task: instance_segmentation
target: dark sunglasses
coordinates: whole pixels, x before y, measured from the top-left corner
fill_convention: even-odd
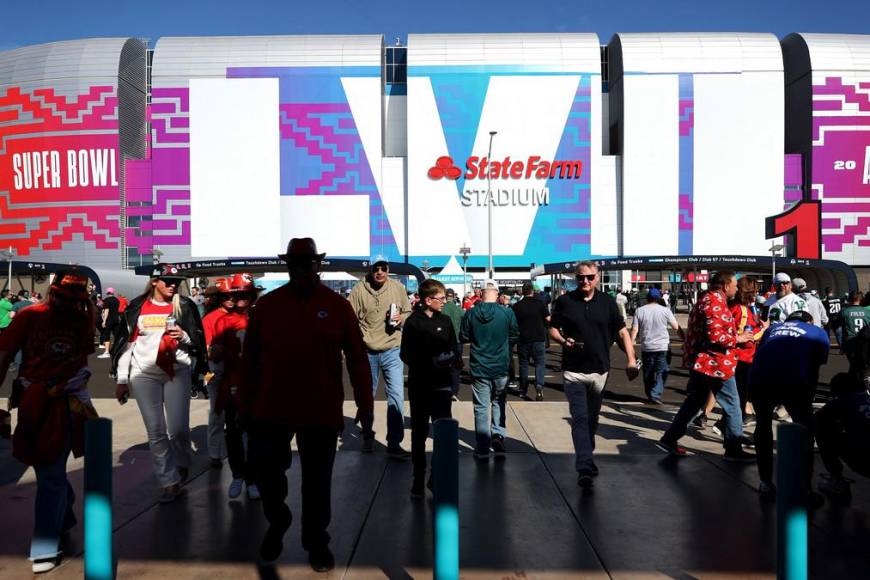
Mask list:
[[[159,281],[163,282],[166,286],[172,286],[172,285],[176,286],[180,285],[181,281],[180,279],[176,278],[169,278],[159,277],[158,280]]]
[[[310,268],[319,263],[319,259],[313,259],[306,258],[302,259],[292,259],[287,261],[288,268]]]
[[[594,280],[596,278],[597,274],[576,274],[575,277],[578,282],[585,280],[590,282]]]
[[[371,271],[374,273],[380,271],[387,272],[389,271],[389,267],[385,265],[375,265],[377,266],[372,266]]]

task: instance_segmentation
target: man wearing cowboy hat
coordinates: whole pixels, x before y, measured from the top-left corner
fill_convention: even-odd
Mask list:
[[[262,542],[260,556],[264,562],[276,561],[283,549],[283,536],[293,520],[285,501],[288,493],[286,472],[291,463],[290,441],[295,435],[302,467],[302,545],[309,553],[309,562],[314,570],[322,572],[334,568],[334,558],[329,548],[330,537],[327,531],[331,515],[331,479],[338,435],[343,427],[343,406],[344,396],[341,363],[344,355],[363,429],[371,430],[373,407],[371,376],[361,332],[350,304],[319,281],[319,269],[325,254],[318,253],[312,238],[293,238],[288,245],[287,252],[278,256],[287,263],[290,282],[261,298],[251,311],[243,347],[239,413],[246,425],[249,436],[248,466],[260,491],[264,513],[270,525]]]

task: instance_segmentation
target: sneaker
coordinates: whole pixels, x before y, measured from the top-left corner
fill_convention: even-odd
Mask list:
[[[261,499],[260,493],[256,484],[250,484],[246,486],[247,496],[249,500],[255,501]]]
[[[335,565],[335,558],[327,545],[321,548],[309,551],[309,563],[313,570],[320,573],[327,572],[333,569]]]
[[[745,434],[740,437],[740,441],[742,445],[749,448],[755,448],[754,436],[750,434]]]
[[[830,476],[826,478],[822,478],[818,485],[818,490],[836,499],[845,500],[851,498],[851,491],[849,481],[842,477],[836,477]]]
[[[283,536],[292,523],[292,515],[289,516],[288,521],[285,525],[280,525],[271,524],[267,530],[262,541],[260,551],[260,556],[262,563],[266,564],[273,563],[279,558],[283,550]]]
[[[648,398],[648,404],[657,405],[662,405],[664,404],[662,400],[659,398],[652,397]]]
[[[228,497],[231,499],[236,499],[241,495],[244,484],[244,479],[233,479],[228,489]]]
[[[536,387],[536,394],[535,401],[540,402],[544,401],[544,397],[543,388],[538,387],[537,389]]]
[[[718,436],[722,436],[724,429],[724,422],[720,419],[712,425],[711,430],[714,434]]]
[[[498,455],[501,455],[505,453],[505,449],[504,438],[496,436],[492,438],[491,446],[494,453]]]
[[[774,501],[776,496],[776,489],[775,485],[771,482],[761,481],[758,488],[758,492],[761,500],[766,501]]]
[[[425,497],[425,490],[424,485],[422,479],[418,478],[414,478],[411,489],[410,494],[411,499],[421,499]]]
[[[158,502],[164,504],[170,503],[175,500],[178,496],[180,492],[180,484],[174,484],[164,488],[159,498],[158,497]]]
[[[390,445],[387,449],[387,455],[394,459],[399,459],[403,460],[409,458],[411,454],[407,450],[403,449],[400,445]]]
[[[707,423],[707,417],[705,413],[700,413],[689,423],[688,428],[700,430],[705,428]]]
[[[678,456],[680,457],[689,455],[686,449],[675,442],[672,442],[663,437],[656,444],[657,447],[672,456]]]
[[[583,470],[578,472],[577,485],[585,489],[590,489],[594,486],[594,482],[593,475],[591,470]]]
[[[774,419],[778,420],[778,421],[791,423],[792,419],[787,411],[784,406],[778,406],[775,410]]]
[[[532,398],[527,394],[529,393],[521,393],[519,396],[520,399],[524,401],[532,401]]]
[[[589,470],[591,474],[593,477],[597,477],[599,474],[599,469],[595,463],[593,461]]]
[[[39,574],[48,572],[52,570],[57,567],[58,563],[58,558],[56,555],[55,557],[40,559],[33,560],[32,565],[32,572],[35,574]]]
[[[756,456],[753,454],[748,453],[741,448],[728,449],[723,456],[723,460],[728,462],[743,463],[755,462]]]
[[[364,453],[372,453],[374,446],[374,436],[368,437],[364,436],[363,440],[362,451]]]
[[[106,352],[104,352],[96,357],[96,358],[101,359],[106,359],[111,357],[110,353]]]
[[[756,424],[756,415],[754,414],[745,414],[743,420],[743,424],[744,428],[752,426]]]
[[[484,461],[488,461],[489,459],[489,452],[485,453],[476,451],[473,452],[473,457],[475,460],[483,462]]]
[[[454,394],[451,399],[452,399],[452,402],[459,402],[459,400],[458,396]]]

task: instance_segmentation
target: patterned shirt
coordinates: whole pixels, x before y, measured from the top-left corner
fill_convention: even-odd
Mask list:
[[[733,317],[728,307],[724,293],[717,291],[709,291],[702,295],[690,314],[686,344],[686,356],[692,370],[714,378],[725,380],[730,378],[734,375],[737,357],[737,336]]]

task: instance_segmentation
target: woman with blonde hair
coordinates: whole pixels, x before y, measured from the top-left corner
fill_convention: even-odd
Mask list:
[[[167,504],[178,495],[181,485],[188,477],[191,458],[189,419],[191,375],[206,364],[203,330],[196,303],[179,295],[179,287],[184,278],[174,265],[156,265],[144,293],[130,302],[118,327],[112,354],[112,371],[117,380],[116,397],[123,405],[132,391],[141,412],[146,429],[156,478],[163,491],[159,500]]]

